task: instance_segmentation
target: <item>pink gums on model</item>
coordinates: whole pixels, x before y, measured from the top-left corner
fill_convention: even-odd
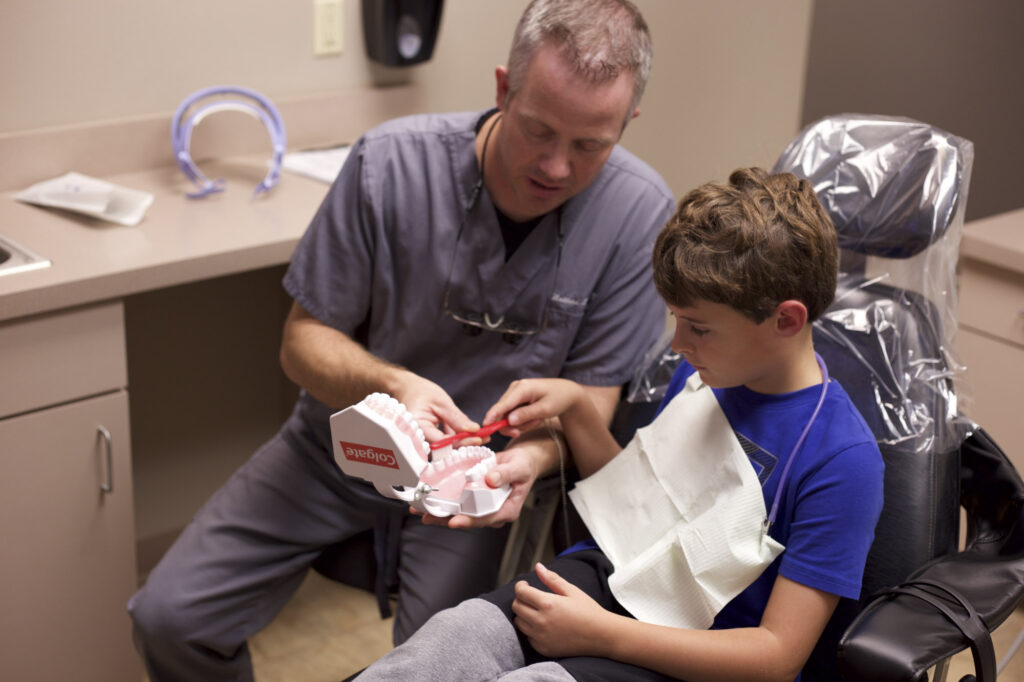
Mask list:
[[[457,449],[444,459],[436,459],[445,450],[435,451],[435,461],[427,465],[420,476],[420,480],[436,490],[436,496],[457,502],[465,489],[484,489],[488,488],[483,476],[496,464],[494,454],[489,448],[478,446],[467,446]]]

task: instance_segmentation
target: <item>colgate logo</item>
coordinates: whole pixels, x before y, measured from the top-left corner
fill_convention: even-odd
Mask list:
[[[378,448],[372,446],[339,441],[346,459],[373,465],[399,469],[399,465],[393,452],[389,450]]]

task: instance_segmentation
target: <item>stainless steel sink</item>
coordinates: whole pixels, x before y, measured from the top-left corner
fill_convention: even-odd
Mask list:
[[[0,235],[0,276],[14,274],[49,267],[51,262],[6,237]]]

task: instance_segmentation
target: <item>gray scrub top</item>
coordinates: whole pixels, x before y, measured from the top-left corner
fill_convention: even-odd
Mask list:
[[[495,209],[485,189],[471,202],[479,171],[474,151],[475,125],[482,111],[453,114],[413,116],[390,121],[368,132],[358,141],[295,252],[283,284],[290,295],[320,321],[358,340],[374,355],[403,366],[441,385],[468,416],[478,421],[515,378],[560,376],[585,384],[608,386],[624,384],[664,326],[665,308],[654,289],[650,266],[653,241],[675,207],[672,194],[658,173],[618,145],[592,185],[565,203],[560,212],[564,242],[558,259],[559,211],[545,216],[507,261]],[[540,324],[547,317],[544,329],[513,344],[492,331],[470,336],[460,323],[445,314],[443,298],[448,287],[450,310],[466,309]],[[329,409],[303,391],[299,409],[327,443]]]

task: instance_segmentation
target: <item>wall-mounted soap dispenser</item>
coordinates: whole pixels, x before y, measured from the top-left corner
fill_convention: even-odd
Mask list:
[[[432,55],[440,25],[443,4],[443,0],[362,0],[362,14],[365,44],[368,57],[381,64],[394,67],[412,65],[429,60]]]

